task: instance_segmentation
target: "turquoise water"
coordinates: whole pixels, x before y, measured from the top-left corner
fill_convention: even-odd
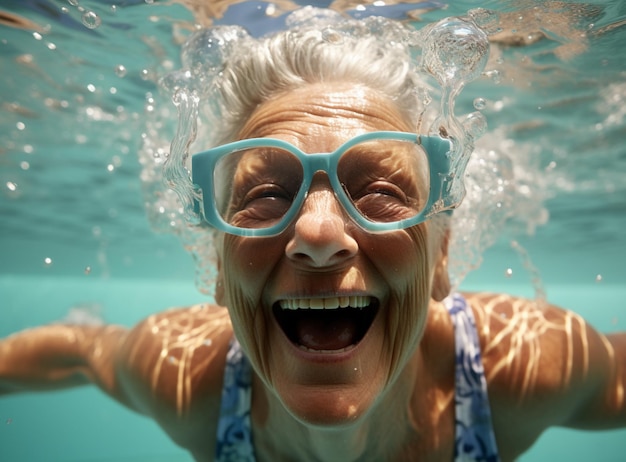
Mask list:
[[[178,51],[194,17],[188,8],[161,2],[125,1],[15,1],[3,1],[0,9],[33,22],[21,28],[0,25],[0,327],[0,337],[27,327],[65,319],[74,307],[114,323],[131,325],[152,312],[207,299],[194,286],[194,264],[175,235],[164,233],[162,220],[147,220],[144,202],[149,201],[138,157],[153,97],[158,98],[157,77],[179,66]],[[490,2],[421,3],[396,7],[370,6],[365,10],[395,16],[419,8],[417,26],[481,6],[499,11],[498,24],[509,37],[495,36],[489,70],[493,73],[467,87],[456,105],[459,113],[471,112],[475,97],[483,98],[490,129],[482,144],[509,154],[512,164],[529,176],[515,191],[521,199],[513,204],[507,223],[492,236],[497,241],[485,254],[481,266],[466,277],[460,288],[508,292],[528,296],[544,290],[552,303],[577,311],[602,331],[626,330],[623,302],[626,292],[626,147],[626,57],[624,53],[626,5],[618,0],[592,3]],[[90,388],[39,395],[23,395],[0,400],[0,461],[190,461],[190,457],[172,444],[153,422],[129,412]],[[553,460],[556,455],[574,461],[600,460],[619,461],[626,446],[626,431],[587,433],[556,429],[548,431],[522,461]],[[274,15],[267,15],[271,3],[245,2],[222,11],[215,5],[216,22],[249,24],[259,33],[281,22],[285,2],[277,2]],[[516,39],[533,41],[539,33],[545,38],[525,46],[512,46]],[[509,245],[514,238],[523,246],[521,254]],[[520,196],[526,183],[537,195]],[[174,125],[162,127],[164,139],[172,134]],[[332,2],[311,2],[325,7]]]
[[[191,458],[171,442],[152,421],[131,412],[110,400],[91,386],[81,389],[43,394],[31,394],[2,399],[0,403],[0,461],[127,462],[192,462]],[[30,277],[5,275],[0,280],[0,292],[4,298],[0,336],[40,323],[50,322],[64,318],[70,306],[99,304],[107,321],[131,325],[152,312],[174,305],[197,302],[199,297],[191,281],[159,280],[157,285],[153,279],[137,278],[111,279],[105,281],[71,277]],[[552,461],[557,457],[571,461],[622,461],[626,438],[626,430],[594,433],[551,428],[521,460],[525,462]],[[613,285],[593,286],[552,284],[549,288],[550,300],[576,310],[605,332],[625,327],[623,306],[614,302],[626,297],[624,286]],[[504,282],[499,290],[526,295],[533,295],[527,284],[515,284]]]

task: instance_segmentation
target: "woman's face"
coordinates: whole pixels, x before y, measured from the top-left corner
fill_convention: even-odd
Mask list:
[[[353,223],[336,198],[325,173],[317,171],[303,206],[291,225],[278,236],[261,238],[224,235],[219,238],[220,280],[225,289],[217,300],[229,308],[236,335],[262,381],[297,419],[310,424],[340,426],[364,416],[383,395],[413,354],[424,330],[431,291],[436,264],[445,260],[441,237],[427,222],[408,229],[382,233],[369,233]],[[368,88],[353,85],[317,84],[277,96],[258,107],[244,126],[239,138],[270,137],[286,140],[307,153],[329,152],[356,135],[379,130],[412,131],[391,102]],[[324,306],[323,310],[306,308]]]

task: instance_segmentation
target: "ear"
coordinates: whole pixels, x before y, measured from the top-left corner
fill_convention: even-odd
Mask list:
[[[431,296],[435,301],[441,301],[449,295],[451,287],[448,270],[448,248],[450,232],[449,229],[446,229],[442,238],[439,249],[436,256],[436,261],[433,274],[433,278]]]

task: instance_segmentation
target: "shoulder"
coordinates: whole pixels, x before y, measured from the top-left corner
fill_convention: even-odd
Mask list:
[[[514,456],[529,447],[547,427],[555,425],[567,425],[573,421],[579,405],[597,387],[602,365],[591,359],[604,348],[603,337],[590,327],[580,315],[543,302],[500,294],[479,293],[464,295],[474,310],[481,346],[481,351],[498,445]]]
[[[505,294],[477,293],[464,294],[475,315],[488,382],[494,387],[504,381],[507,389],[524,396],[534,391],[554,389],[562,389],[565,382],[572,379],[574,359],[583,357],[586,351],[588,337],[593,331],[579,314],[559,308],[544,301],[526,299]]]
[[[225,359],[233,333],[227,309],[209,304],[173,309],[148,317],[129,332],[118,358],[120,378],[138,409],[153,418],[178,444],[193,451],[203,451],[198,445],[200,440],[212,445],[210,437],[218,419]]]

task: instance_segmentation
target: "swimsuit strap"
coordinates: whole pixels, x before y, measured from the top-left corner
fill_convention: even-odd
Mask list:
[[[243,353],[237,340],[233,337],[227,354],[221,403],[220,415],[218,423],[215,462],[255,462],[254,449],[252,440],[251,423],[250,418],[252,383],[252,372],[250,364]]]
[[[455,375],[455,462],[475,461],[496,462],[500,460],[498,454],[492,423],[487,391],[487,385],[482,362],[480,348],[475,319],[471,308],[465,299],[459,294],[454,294],[447,298],[444,302],[453,321],[455,333],[455,354],[456,358]]]

